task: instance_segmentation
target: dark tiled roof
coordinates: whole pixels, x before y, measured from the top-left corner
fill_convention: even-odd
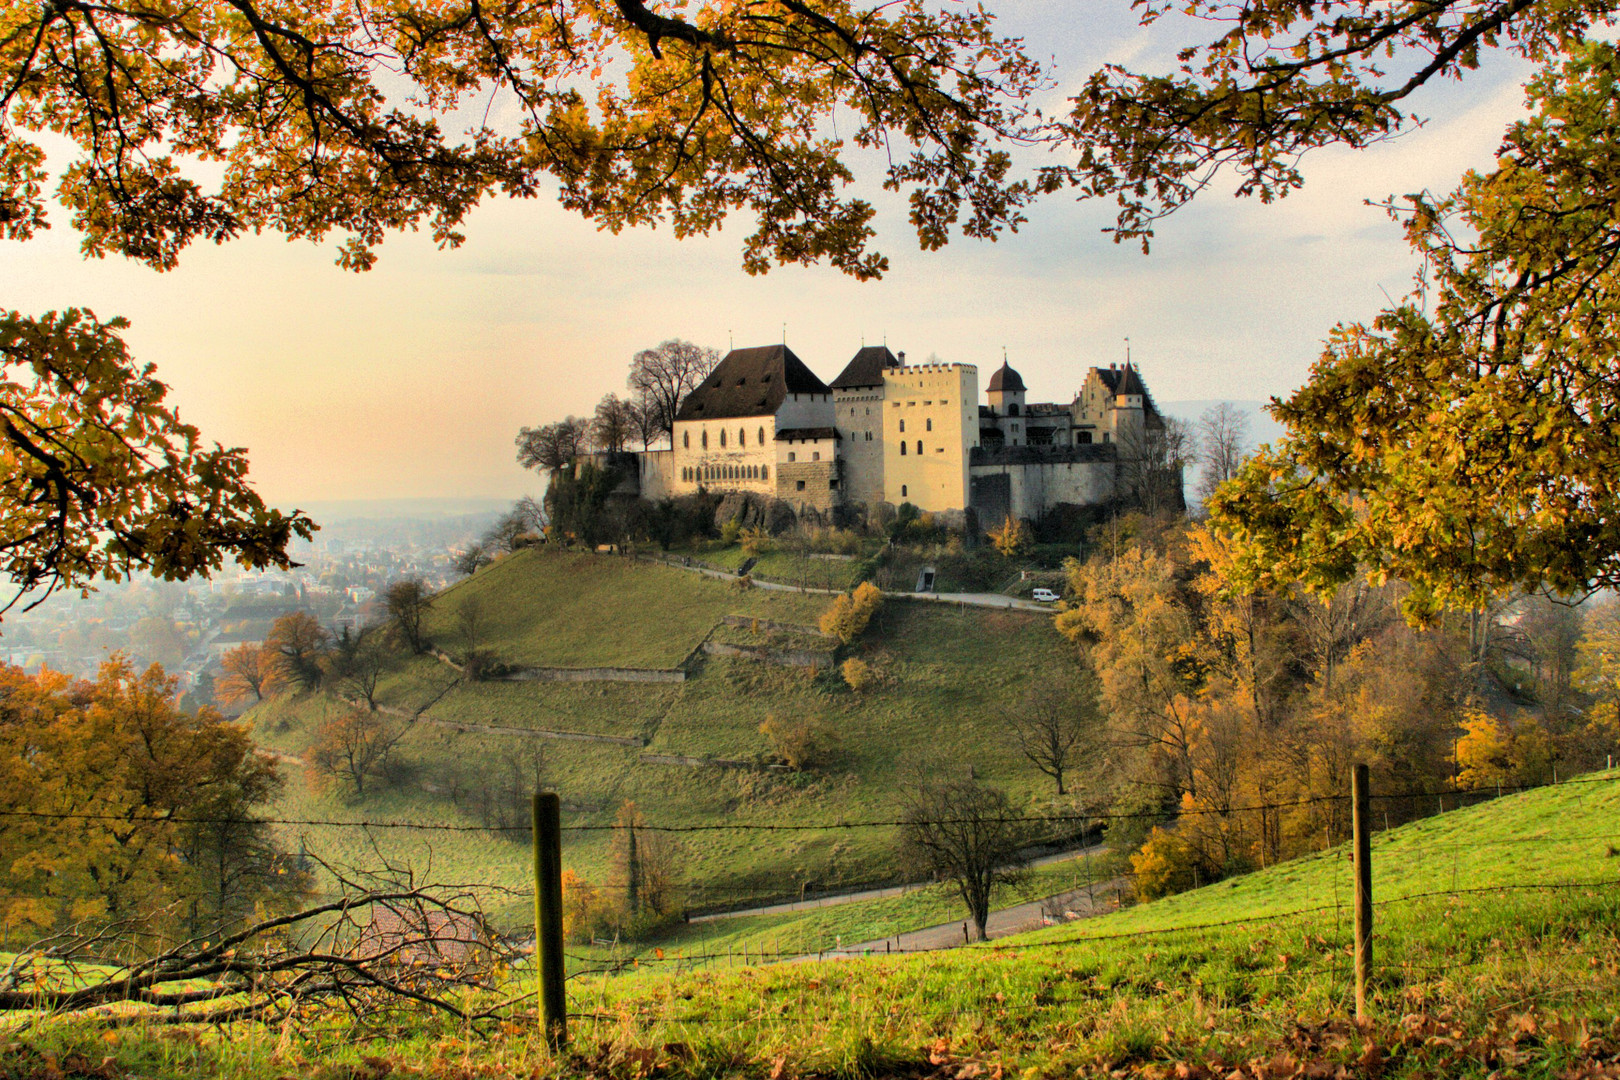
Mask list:
[[[841,437],[833,427],[819,427],[817,428],[794,428],[778,430],[775,435],[776,441],[812,441],[824,439],[840,439]]]
[[[1134,366],[1128,363],[1123,368],[1097,369],[1100,378],[1112,395],[1137,395],[1142,397],[1148,425],[1155,426],[1155,420],[1162,427],[1162,421],[1152,397]]]
[[[750,416],[774,415],[788,393],[830,394],[830,389],[785,345],[734,349],[723,359],[710,376],[684,399],[676,417],[677,422]]]
[[[882,384],[884,369],[900,367],[899,362],[886,346],[870,346],[860,349],[846,367],[830,384],[834,389],[878,386]]]
[[[1026,387],[1019,374],[1004,361],[1003,365],[993,374],[987,388],[988,393],[1001,391],[1008,392],[1026,391]]]

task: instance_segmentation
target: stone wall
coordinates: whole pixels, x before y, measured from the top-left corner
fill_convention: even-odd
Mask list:
[[[839,500],[840,493],[834,485],[839,476],[838,462],[825,460],[818,462],[801,462],[777,465],[776,485],[778,497],[799,509],[806,508],[820,512],[829,512]]]

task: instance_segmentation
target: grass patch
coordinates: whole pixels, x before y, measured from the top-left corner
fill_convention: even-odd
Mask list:
[[[1349,1019],[1352,997],[1348,923],[1330,910],[1291,914],[1329,894],[1342,877],[1342,849],[1089,922],[982,947],[918,956],[696,971],[667,953],[618,978],[597,977],[578,961],[569,991],[573,1047],[568,1056],[549,1053],[522,1007],[481,1029],[424,1016],[367,1023],[333,1019],[273,1031],[248,1025],[176,1038],[137,1028],[106,1037],[102,1025],[61,1022],[40,1025],[0,1048],[0,1078],[15,1080],[49,1074],[42,1062],[106,1061],[113,1072],[166,1079],[201,1074],[259,1080],[290,1074],[332,1078],[414,1071],[432,1077],[480,1075],[849,1078],[891,1076],[1046,1078],[1103,1075],[1146,1078],[1375,1076],[1399,1080],[1434,1076],[1543,1078],[1608,1075],[1620,1057],[1620,896],[1608,847],[1620,802],[1620,775],[1576,784],[1511,797],[1391,831],[1375,847],[1375,893],[1388,902],[1378,908],[1371,1024],[1359,1029]],[[1585,881],[1580,887],[1551,892],[1525,886]],[[1461,895],[1419,897],[1420,893],[1451,890],[1454,873]],[[1205,930],[1174,927],[1253,918]]]
[[[724,614],[737,613],[790,622],[812,622],[825,604],[824,599],[766,590],[747,590],[691,572],[614,556],[530,548],[507,556],[438,596],[424,624],[429,637],[453,654],[464,648],[463,614],[471,604],[477,612],[476,636],[481,647],[492,649],[502,661],[521,666],[673,668],[685,658]]]

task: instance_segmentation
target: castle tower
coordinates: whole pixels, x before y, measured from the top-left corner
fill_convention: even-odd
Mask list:
[[[992,375],[987,388],[987,397],[991,409],[1001,416],[1020,416],[1025,410],[1025,400],[1026,388],[1020,375],[1004,361],[1003,365]]]

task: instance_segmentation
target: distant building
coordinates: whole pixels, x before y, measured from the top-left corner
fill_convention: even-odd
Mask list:
[[[1122,494],[1121,461],[1142,449],[1164,422],[1135,367],[1090,368],[1077,396],[1068,403],[1029,403],[1023,378],[1005,362],[992,374],[981,404],[976,366],[968,364],[910,364],[884,346],[861,348],[831,383],[825,383],[785,344],[734,350],[684,399],[675,419],[671,449],[634,454],[640,474],[623,490],[656,499],[708,491],[782,500],[800,514],[910,503],[925,511],[951,514],[973,509],[985,525],[1011,516],[1034,520],[1059,504],[1086,506],[1108,504]]]

